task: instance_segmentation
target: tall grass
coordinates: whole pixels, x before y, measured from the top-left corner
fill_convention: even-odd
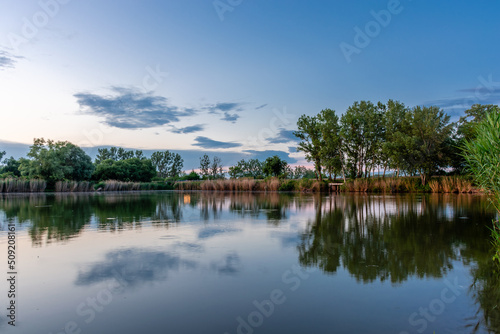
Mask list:
[[[187,191],[191,190],[214,191],[236,191],[259,192],[297,191],[304,192],[312,192],[327,191],[328,187],[326,183],[320,183],[319,181],[307,179],[293,180],[283,180],[276,178],[270,178],[262,180],[257,180],[249,178],[244,178],[240,179],[229,179],[197,181],[185,181],[177,182],[174,186],[176,190]]]
[[[429,187],[431,188],[431,192],[434,193],[439,193],[441,190],[441,188],[439,180],[434,179],[429,181]]]
[[[375,178],[350,180],[343,186],[343,190],[349,192],[364,192],[387,193],[404,193],[427,192],[437,193],[441,192],[448,193],[464,193],[479,192],[479,190],[473,186],[472,182],[468,178],[462,177],[455,177],[447,176],[445,177],[436,177],[431,179],[426,186],[423,186],[419,177],[384,178]]]
[[[94,188],[97,191],[105,191],[103,192],[112,191],[129,191],[152,190],[174,190],[173,184],[169,183],[161,182],[151,182],[147,183],[133,182],[125,182],[119,181],[109,180],[107,181],[101,182],[95,185]]]
[[[89,192],[94,191],[94,188],[93,183],[86,181],[80,181],[82,182],[74,181],[58,181],[55,185],[55,191],[58,192]]]
[[[472,173],[475,180],[481,188],[488,192],[490,201],[497,211],[497,218],[500,213],[500,115],[500,111],[496,110],[487,114],[481,123],[478,124],[475,129],[476,136],[474,140],[466,141],[464,147],[464,156]],[[500,266],[500,224],[498,219],[493,222],[492,231],[492,242],[495,253],[493,257]]]
[[[46,181],[38,179],[27,180],[19,178],[7,178],[0,180],[0,192],[6,193],[27,192],[43,192],[46,187]]]

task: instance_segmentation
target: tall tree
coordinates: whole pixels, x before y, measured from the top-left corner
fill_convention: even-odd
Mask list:
[[[323,145],[320,149],[321,163],[329,175],[329,180],[331,180],[333,174],[335,176],[342,171],[343,153],[341,149],[342,141],[340,133],[339,119],[334,110],[328,109],[323,109],[318,116],[318,120],[322,138]]]
[[[156,170],[159,177],[177,178],[180,174],[182,170],[183,166],[183,160],[179,154],[171,152],[167,150],[168,151],[160,151],[154,152],[151,156],[151,161]],[[142,155],[142,151],[136,151],[136,158],[141,159]]]
[[[272,157],[268,157],[265,161],[263,165],[263,171],[266,176],[274,176],[278,177],[285,173],[288,163],[284,160],[280,159],[279,156],[276,155]]]
[[[408,109],[404,104],[398,101],[389,100],[385,106],[381,107],[384,111],[383,118],[384,130],[384,139],[382,145],[382,164],[384,168],[384,176],[388,168],[394,169],[398,172],[405,167],[405,140],[407,136],[409,127],[406,120]]]
[[[34,139],[34,143],[30,148],[27,159],[21,159],[19,169],[22,175],[32,178],[41,178],[46,180],[50,183],[65,179],[81,181],[89,179],[91,177],[94,167],[89,156],[80,148],[70,142],[64,141],[56,141],[40,139]]]
[[[210,167],[211,163],[210,158],[207,154],[205,154],[201,157],[200,158],[200,173],[203,178],[208,178],[210,175]]]
[[[214,156],[210,166],[210,174],[213,179],[224,178],[224,174],[222,162],[221,158],[217,156]]]
[[[446,115],[444,111],[435,106],[427,107],[416,106],[407,115],[407,119],[410,129],[406,143],[406,150],[411,154],[409,159],[412,159],[408,163],[416,171],[420,174],[422,184],[425,185],[431,176],[440,168],[447,167],[446,146],[446,142],[450,137],[453,125],[450,121],[450,116]]]
[[[366,177],[369,173],[379,162],[383,134],[382,111],[370,101],[360,101],[355,103],[347,109],[346,113],[341,118],[341,132],[343,140],[343,146],[347,159],[347,163],[349,167],[352,177],[362,177],[364,172]]]
[[[298,130],[294,132],[294,135],[301,140],[298,145],[297,150],[304,152],[307,160],[314,163],[317,179],[322,180],[322,166],[321,162],[322,152],[321,148],[324,144],[322,136],[321,126],[317,116],[313,116],[301,115],[297,123]]]

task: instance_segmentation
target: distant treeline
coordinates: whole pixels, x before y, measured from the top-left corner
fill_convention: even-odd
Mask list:
[[[450,117],[437,107],[407,107],[401,102],[390,100],[385,104],[366,101],[356,102],[339,118],[334,110],[325,109],[315,116],[302,115],[298,120],[295,135],[299,140],[297,150],[305,153],[306,159],[314,164],[314,171],[302,166],[291,167],[286,161],[275,155],[263,161],[256,159],[241,160],[226,170],[220,158],[216,156],[210,157],[206,154],[200,157],[199,172],[183,173],[184,161],[180,155],[167,150],[154,152],[148,159],[141,150],[129,150],[115,147],[99,149],[94,162],[81,148],[67,141],[56,141],[36,138],[26,157],[16,159],[12,157],[2,160],[7,152],[0,152],[0,192],[21,191],[87,191],[113,189],[125,190],[154,189],[174,189],[175,181],[189,181],[229,179],[263,179],[275,177],[281,180],[317,179],[321,184],[324,179],[334,180],[338,177],[342,178],[346,189],[351,189],[348,183],[356,179],[377,176],[385,177],[388,171],[395,176],[419,176],[422,190],[438,187],[437,183],[428,184],[433,175],[462,175],[466,173],[466,161],[462,151],[465,143],[476,138],[476,128],[487,115],[500,110],[497,105],[473,105],[457,123],[450,123]],[[306,187],[284,186],[281,181],[278,188],[301,189]]]

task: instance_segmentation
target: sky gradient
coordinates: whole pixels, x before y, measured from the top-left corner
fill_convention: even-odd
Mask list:
[[[313,115],[325,108],[331,108],[342,114],[354,101],[369,100],[375,102],[396,99],[408,105],[438,105],[456,120],[472,103],[500,104],[500,39],[499,2],[401,0],[379,1],[210,0],[148,1],[45,0],[37,1],[0,0],[0,109],[2,113],[2,130],[0,134],[0,149],[19,158],[35,137],[70,141],[85,148],[93,156],[96,147],[115,146],[147,150],[172,150],[185,156],[185,169],[197,168],[197,158],[203,154],[219,155],[227,167],[241,158],[262,158],[276,153],[293,164],[305,164],[303,154],[295,152],[296,143],[293,135],[298,117],[303,114]]]

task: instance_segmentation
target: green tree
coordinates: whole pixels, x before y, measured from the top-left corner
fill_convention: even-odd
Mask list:
[[[166,177],[175,178],[179,177],[183,167],[183,160],[179,154],[171,152],[167,150],[162,152],[158,151],[153,153],[151,156],[151,161],[157,172],[159,177]],[[140,155],[142,157],[142,150]]]
[[[408,109],[404,104],[398,101],[389,100],[385,106],[380,106],[379,108],[384,110],[382,121],[384,125],[384,139],[382,143],[382,164],[384,168],[384,176],[388,168],[395,169],[399,176],[399,171],[405,167],[405,141],[409,131],[409,127],[406,121]]]
[[[200,158],[200,173],[203,179],[204,178],[208,178],[210,175],[210,167],[211,163],[210,158],[207,154],[205,154],[201,157]]]
[[[156,174],[156,170],[150,159],[130,158],[132,159],[128,159],[115,161],[111,159],[106,160],[97,165],[92,178],[97,181],[113,180],[127,182],[150,182]]]
[[[380,154],[382,147],[383,135],[382,111],[370,101],[362,101],[356,102],[348,108],[345,114],[341,118],[340,124],[343,141],[343,148],[347,159],[346,163],[350,171],[351,177],[362,177],[364,172],[367,177],[375,166],[380,163]]]
[[[321,162],[322,154],[322,148],[324,144],[322,136],[321,125],[317,116],[313,116],[301,115],[297,123],[298,130],[294,132],[294,135],[301,140],[298,145],[297,150],[305,153],[307,161],[315,163],[314,164],[317,177],[322,182],[322,166]]]
[[[407,121],[410,127],[405,149],[410,154],[407,163],[411,169],[419,173],[423,185],[425,185],[431,176],[441,168],[447,167],[449,161],[446,155],[446,144],[450,137],[453,126],[450,122],[450,117],[437,107],[424,107],[416,106],[407,115]]]
[[[229,174],[231,178],[239,178],[246,177],[257,178],[262,176],[262,163],[257,159],[250,159],[247,161],[242,159],[234,166],[229,167]]]
[[[285,160],[280,159],[279,156],[275,155],[275,156],[267,158],[264,163],[263,166],[263,171],[266,176],[274,176],[278,177],[282,175],[285,171],[288,164]]]
[[[27,159],[21,159],[19,169],[22,176],[26,176],[30,178],[41,178],[46,180],[50,183],[65,179],[80,181],[81,180],[88,180],[91,176],[94,169],[91,159],[82,149],[71,143],[66,141],[61,141],[55,142],[51,140],[46,140],[42,138],[34,139],[34,143],[30,148]]]
[[[213,179],[224,178],[224,174],[222,161],[220,157],[216,156],[214,156],[212,161],[210,165],[210,177]]]
[[[343,152],[341,151],[342,139],[340,133],[340,127],[338,121],[339,119],[334,110],[328,109],[324,109],[319,113],[318,118],[319,125],[323,141],[323,144],[320,150],[321,164],[328,173],[330,181],[333,174],[335,176],[342,171]]]
[[[21,174],[19,170],[20,165],[20,161],[11,156],[10,158],[4,160],[3,163],[4,164],[2,168],[0,168],[0,175],[9,175],[18,177],[22,175]]]

